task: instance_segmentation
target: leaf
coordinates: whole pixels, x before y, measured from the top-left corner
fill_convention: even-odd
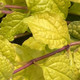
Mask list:
[[[33,15],[35,13],[41,13],[39,12],[44,13],[42,12],[56,13],[58,15],[59,15],[64,18],[66,18],[68,13],[68,8],[70,5],[70,4],[69,0],[26,0],[27,5]]]
[[[79,71],[80,74],[80,47],[78,47],[74,52],[74,61],[76,66]],[[80,77],[80,76],[79,75],[79,77]]]
[[[64,52],[58,53],[50,57],[39,62],[37,62],[33,65],[18,73],[14,75],[14,76],[13,80],[18,80],[22,79],[27,80],[54,80],[52,79],[57,80],[63,80],[61,79],[66,80],[80,80],[78,79],[79,77],[79,73],[78,69],[75,64],[73,55],[74,55],[73,51],[70,51],[68,54],[66,51],[62,51]],[[44,51],[34,50],[37,49],[38,49],[40,48],[36,48],[34,47],[34,43],[36,45],[37,42],[34,41],[33,37],[30,38],[24,42],[22,46],[16,45],[15,46],[17,54],[19,58],[18,57],[18,62],[21,58],[21,61],[19,62],[23,62],[25,64],[24,62],[26,62],[35,58],[43,55],[47,53],[49,52],[47,51],[46,53],[45,49]],[[32,46],[31,44],[29,47],[29,45],[28,41],[29,43],[31,39]],[[33,48],[35,48],[35,49],[30,49]]]
[[[18,65],[19,66],[16,65],[15,67],[17,68],[24,64],[28,61],[41,56],[45,54],[45,51],[43,51],[45,50],[41,51],[35,49],[31,49],[29,46],[29,44],[23,45],[24,46],[20,46],[16,44],[15,45],[14,44],[17,56],[16,60]],[[39,80],[44,80],[43,74],[42,73],[42,69],[37,65],[33,65],[29,67],[28,68],[23,70],[24,71],[19,72],[14,75],[13,80],[19,80],[21,79],[24,80],[22,79],[27,80],[36,80],[41,79]],[[28,41],[31,39],[34,39],[32,38],[31,37]],[[36,75],[38,77],[35,77],[35,73]],[[35,45],[37,43],[36,41]],[[23,63],[21,64],[18,63]],[[32,41],[32,43],[33,43],[33,42]],[[38,44],[39,44],[39,43],[38,42]]]
[[[40,50],[45,50],[45,45],[42,43],[37,41],[32,37],[31,37],[23,43],[23,46],[27,46],[31,48],[32,49],[39,50],[42,51]]]
[[[37,62],[33,65],[31,65],[31,66],[16,74],[14,76],[13,80],[20,80],[20,79],[24,80],[22,79],[27,80],[63,80],[61,79],[66,80],[78,80],[80,79],[79,75],[80,77],[80,74],[78,70],[80,66],[79,65],[80,61],[79,63],[79,54],[80,53],[76,54],[78,52],[72,51],[71,51],[68,53],[65,51],[58,53],[50,57],[45,60],[45,59],[39,62]],[[24,52],[25,50],[25,56],[23,57],[27,59],[25,60],[29,60],[30,58],[30,60],[36,57],[36,56],[38,57],[41,55],[39,54],[44,55],[41,53],[36,53],[36,50],[32,49],[31,49],[28,47],[26,46],[28,45],[22,46],[26,49],[24,50],[21,51],[21,49],[19,45],[15,46],[18,48],[15,50],[19,51],[18,54],[21,54],[22,51]]]
[[[74,64],[72,54],[71,53],[67,53],[67,55],[65,51],[64,51],[60,53],[56,53],[58,54],[52,56],[45,61],[41,66],[43,70],[43,74],[45,79],[43,80],[78,80],[79,74],[79,73],[77,69]]]
[[[69,13],[77,15],[80,15],[80,3],[74,3],[72,7],[69,9]]]
[[[69,26],[68,25],[70,35],[74,38],[80,40],[80,21],[74,21],[70,23]]]
[[[4,19],[3,17],[3,22],[2,20],[0,27],[1,25],[0,31],[0,35],[2,35],[10,41],[13,41],[15,36],[16,35],[21,33],[25,33],[23,32],[27,31],[28,27],[26,26],[28,25],[23,22],[25,17],[27,17],[27,14],[19,13],[20,12],[15,12],[11,14],[8,14]]]
[[[0,34],[0,80],[9,80],[10,78],[11,76],[12,78],[12,74],[14,69],[15,57],[15,52],[14,48],[11,43],[7,42],[9,41],[7,40],[2,36]]]
[[[68,30],[66,22],[62,19],[60,19],[62,18],[58,16],[54,14],[55,15],[49,15],[48,13],[45,13],[41,14],[36,14],[27,18],[24,19],[24,22],[26,25],[27,23],[33,35],[33,37],[35,40],[45,44],[46,45],[48,45],[50,49],[59,48],[63,47],[63,46],[68,44],[70,40],[69,33],[68,35]]]
[[[71,0],[69,1],[80,3],[80,0]]]
[[[32,47],[27,44],[23,44],[22,46],[15,44],[14,45],[14,46],[17,58],[16,59],[17,62],[26,62],[33,59],[41,56],[45,54],[45,50],[39,50],[35,48],[36,49],[32,49],[29,47]],[[33,42],[32,41],[32,43],[33,43]]]
[[[33,65],[24,70],[14,75],[14,76],[13,80],[45,80],[43,74],[42,69],[37,65]],[[35,76],[35,74],[36,74],[36,75]]]

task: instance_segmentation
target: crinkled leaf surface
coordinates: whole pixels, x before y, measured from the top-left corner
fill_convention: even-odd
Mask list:
[[[61,16],[62,17],[66,17],[68,13],[68,8],[70,5],[70,4],[69,0],[26,0],[27,5],[33,15],[34,13],[47,12],[45,11],[52,13],[56,13],[56,14]]]
[[[74,3],[70,9],[69,8],[69,13],[77,15],[80,15],[80,3]]]
[[[80,74],[80,47],[79,47],[75,50],[74,55],[74,61],[76,66],[79,71]],[[80,75],[79,76],[80,78]]]
[[[9,80],[10,77],[12,77],[12,75],[14,68],[15,56],[15,52],[14,48],[11,43],[7,42],[9,41],[4,38],[2,38],[4,37],[0,35],[0,80]]]
[[[27,23],[33,35],[34,39],[49,46],[50,49],[58,48],[62,48],[61,47],[68,44],[70,39],[69,36],[68,30],[66,22],[62,19],[60,19],[62,18],[54,14],[53,16],[52,14],[52,16],[47,13],[43,13],[45,14],[37,14],[24,19],[24,23]]]
[[[73,21],[75,22],[71,22],[68,26],[70,35],[74,38],[80,40],[80,21]]]
[[[60,53],[58,53],[55,55],[47,59],[48,60],[41,65],[41,66],[43,70],[43,74],[45,79],[43,80],[78,80],[79,76],[79,73],[77,69],[74,65],[73,59],[72,58],[72,54],[71,56],[68,52],[67,55],[64,51]]]
[[[26,25],[23,21],[26,16],[27,18],[27,14],[19,13],[20,12],[15,12],[11,14],[8,14],[3,20],[0,25],[1,26],[0,31],[0,35],[2,35],[10,41],[14,40],[15,35],[22,33],[25,33],[23,32],[27,31],[27,27],[28,29],[27,24]]]

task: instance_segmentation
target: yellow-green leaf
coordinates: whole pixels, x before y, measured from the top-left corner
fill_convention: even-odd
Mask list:
[[[24,19],[24,23],[28,24],[29,27],[33,35],[33,38],[37,41],[45,44],[49,46],[50,49],[59,48],[63,47],[63,46],[68,44],[70,39],[68,31],[67,24],[62,18],[54,14],[54,15],[49,14],[51,15],[47,14],[49,13],[44,13],[42,14],[36,14],[27,18]]]

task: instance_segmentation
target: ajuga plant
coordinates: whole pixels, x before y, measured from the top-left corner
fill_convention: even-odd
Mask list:
[[[0,45],[0,80],[80,80],[80,0],[0,0]],[[24,40],[21,39],[25,38],[24,39]],[[21,43],[18,42],[21,41]],[[16,43],[15,41],[16,39]]]

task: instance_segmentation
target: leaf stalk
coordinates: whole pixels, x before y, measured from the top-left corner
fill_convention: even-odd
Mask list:
[[[27,7],[26,6],[22,6],[10,5],[5,5],[4,8],[9,8],[20,9],[27,9]]]

